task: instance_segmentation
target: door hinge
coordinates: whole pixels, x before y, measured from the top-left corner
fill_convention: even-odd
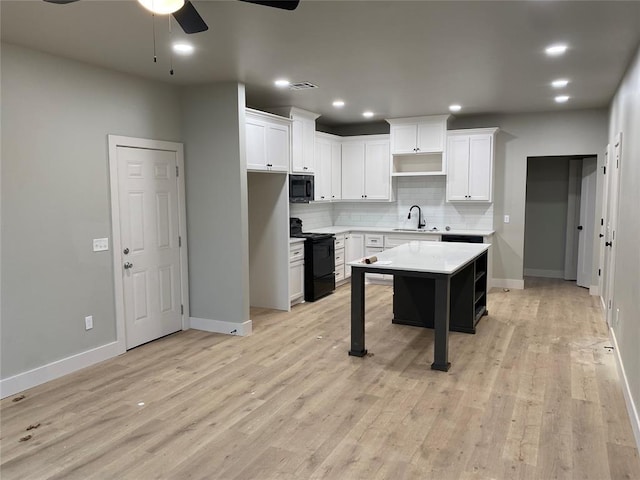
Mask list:
[[[603,168],[603,174],[606,175],[606,171],[607,169],[605,165]]]
[[[179,240],[178,242],[180,248],[182,245],[181,236],[179,236]]]
[[[601,269],[598,269],[598,276],[601,276]]]
[[[181,305],[181,314],[184,314],[184,307],[185,306]]]
[[[604,224],[604,221],[602,217],[601,219],[601,226],[605,225]]]
[[[176,177],[180,176],[179,175],[179,166],[176,166]]]

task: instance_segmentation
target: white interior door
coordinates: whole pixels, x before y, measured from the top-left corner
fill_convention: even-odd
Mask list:
[[[582,169],[580,197],[580,206],[578,238],[577,281],[577,285],[586,288],[590,288],[591,286],[593,267],[593,241],[595,225],[595,209],[596,179],[597,165],[595,157],[582,159]]]
[[[128,349],[182,329],[181,298],[181,263],[179,241],[179,210],[176,151],[117,146],[117,156],[121,254],[122,264],[116,275],[122,275],[126,341],[126,348]]]

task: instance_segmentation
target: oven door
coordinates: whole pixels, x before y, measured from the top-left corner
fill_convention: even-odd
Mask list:
[[[335,256],[334,237],[318,240],[313,242],[313,277],[316,279],[330,276],[334,278],[335,264]]]

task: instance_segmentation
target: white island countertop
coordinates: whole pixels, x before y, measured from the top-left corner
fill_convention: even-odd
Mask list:
[[[418,272],[450,274],[454,273],[484,252],[488,250],[491,244],[481,244],[422,241],[413,241],[406,244],[386,250],[377,254],[377,262],[370,264],[366,264],[362,261],[349,262],[348,265],[355,267],[364,266],[378,269],[391,270],[401,270]]]

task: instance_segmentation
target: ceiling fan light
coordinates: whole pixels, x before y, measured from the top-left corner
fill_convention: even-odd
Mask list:
[[[164,15],[173,13],[181,9],[184,5],[185,1],[183,0],[138,0],[139,3],[145,8],[155,14]]]

